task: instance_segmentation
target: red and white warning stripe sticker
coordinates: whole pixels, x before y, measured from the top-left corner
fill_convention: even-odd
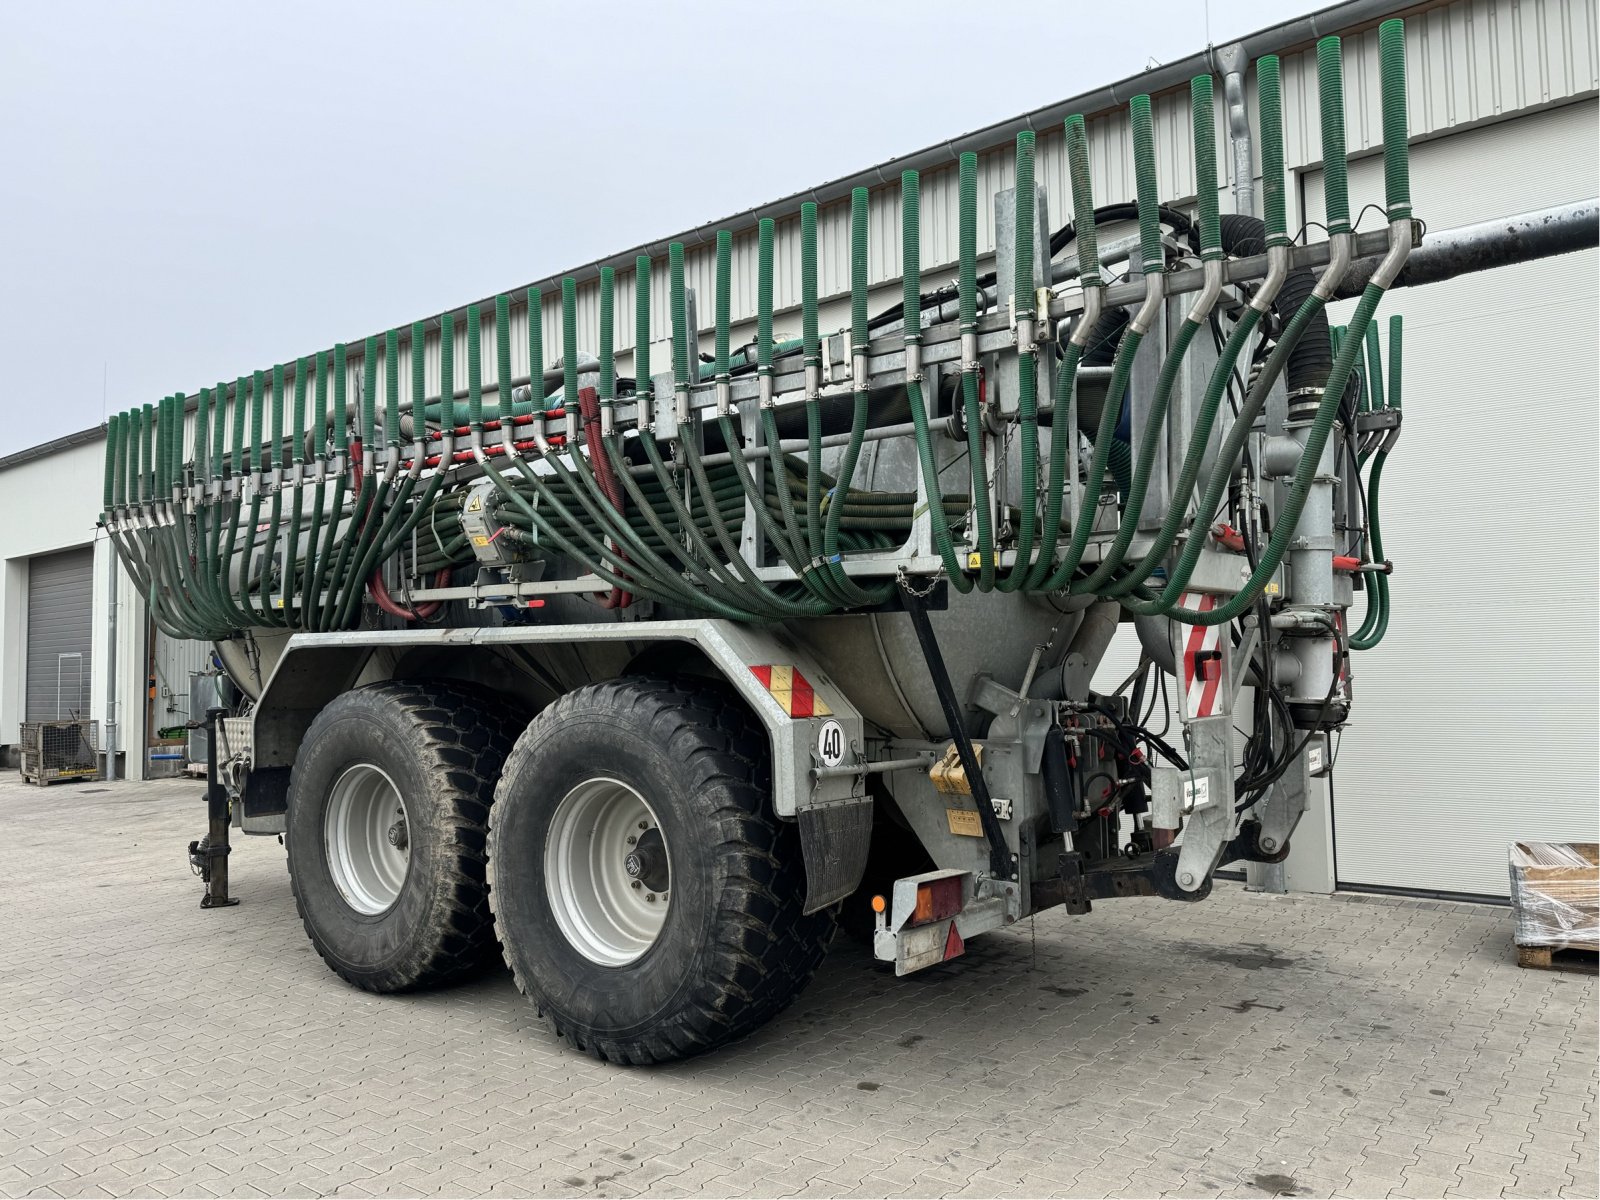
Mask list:
[[[1220,711],[1223,665],[1221,657],[1222,633],[1224,625],[1195,625],[1188,627],[1180,665],[1185,718],[1191,720],[1215,715]],[[1181,607],[1203,612],[1210,611],[1215,605],[1215,597],[1207,593],[1184,593],[1179,602]]]
[[[815,692],[811,684],[799,670],[788,664],[750,666],[751,672],[778,704],[785,714],[795,719],[828,716],[832,715],[832,710]]]

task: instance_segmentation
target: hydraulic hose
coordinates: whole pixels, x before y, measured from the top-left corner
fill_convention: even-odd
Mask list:
[[[1157,204],[1152,122],[1149,95],[1138,95],[1129,102],[1140,214],[1141,260],[1145,290],[1143,301],[1117,346],[1111,378],[1102,407],[1084,499],[1076,518],[1067,554],[1041,585],[1043,590],[1054,591],[1070,587],[1082,560],[1095,524],[1115,434],[1115,428],[1129,382],[1133,361],[1164,300],[1163,274],[1165,265]]]
[[[993,590],[996,570],[994,524],[985,450],[985,434],[980,392],[981,363],[978,356],[977,291],[977,154],[965,151],[959,161],[958,293],[961,342],[961,399],[972,485],[971,511],[975,528],[979,574],[976,587],[983,593]],[[853,231],[859,225],[859,234],[851,244],[861,248],[859,267],[853,262],[853,277],[860,275],[859,299],[853,306],[853,342],[860,343],[856,388],[858,411],[865,412],[866,339],[868,335],[866,310],[866,189],[859,189],[859,216],[853,212]],[[1046,528],[1053,530],[1053,522],[1046,522]]]
[[[1125,560],[1126,551],[1138,529],[1161,432],[1182,363],[1196,335],[1205,328],[1221,294],[1223,255],[1218,210],[1214,115],[1214,81],[1210,75],[1200,75],[1191,82],[1191,106],[1199,215],[1200,249],[1206,284],[1176,333],[1164,361],[1145,422],[1116,537],[1095,570],[1086,579],[1072,584],[1074,593],[1097,593],[1109,582]],[[1206,398],[1210,403],[1213,391],[1219,402],[1234,364],[1256,322],[1248,316],[1236,329],[1214,369]],[[1191,434],[1190,457],[1196,457],[1209,440],[1210,424],[1201,413]],[[1187,506],[1187,494],[1180,482],[1170,499],[1169,512],[1181,514]],[[1141,191],[1141,213],[1151,206]]]
[[[927,412],[922,390],[920,306],[918,302],[921,292],[920,252],[920,193],[918,172],[909,170],[902,173],[902,266],[905,302],[905,378],[906,396],[911,412],[933,548],[940,558],[951,586],[961,593],[969,592],[974,585],[955,554],[944,507],[939,501],[942,492],[932,446]],[[1032,503],[1032,497],[1025,495],[1023,509],[1025,516]],[[1029,148],[1031,165],[1031,133]]]
[[[1351,650],[1365,651],[1376,647],[1386,635],[1390,617],[1389,579],[1386,572],[1371,572],[1367,578],[1368,604],[1362,624],[1348,639]],[[1385,562],[1380,515],[1382,476],[1389,451],[1387,439],[1374,455],[1366,491],[1372,561],[1381,564]],[[1389,321],[1389,369],[1386,407],[1396,412],[1401,410],[1401,363],[1402,317],[1394,314]],[[1375,389],[1373,398],[1376,405],[1380,393]]]
[[[1079,367],[1102,310],[1104,285],[1099,258],[1096,218],[1088,159],[1086,124],[1080,113],[1065,118],[1064,130],[1072,192],[1083,301],[1083,308],[1070,336],[1059,368],[1051,420],[1051,446],[1046,488],[1046,504],[1043,528],[1046,539],[1024,585],[1029,590],[1039,590],[1050,576],[1060,544],[1060,516],[1068,484],[1066,470],[1078,435],[1071,417]],[[1088,514],[1081,508],[1075,519],[1081,523]]]
[[[1181,592],[1189,576],[1176,574],[1155,602],[1142,601],[1127,605],[1138,614],[1162,613],[1189,624],[1212,625],[1228,622],[1245,612],[1275,574],[1293,537],[1313,484],[1326,441],[1336,421],[1346,383],[1364,346],[1365,331],[1382,297],[1402,269],[1412,246],[1405,108],[1404,22],[1395,18],[1380,25],[1381,79],[1385,124],[1387,207],[1405,215],[1390,218],[1390,249],[1362,293],[1304,439],[1301,454],[1270,539],[1249,579],[1233,597],[1215,608],[1204,611],[1168,607]],[[1319,42],[1319,65],[1323,81],[1323,114],[1325,122],[1337,127],[1337,137],[1324,130],[1324,145],[1342,146],[1343,110],[1337,37]],[[1348,226],[1348,199],[1340,194],[1345,176],[1343,158],[1329,175],[1330,232],[1337,220],[1342,203],[1344,223]],[[1337,252],[1339,242],[1335,242],[1333,258],[1307,305],[1330,294],[1346,263]],[[1179,569],[1192,571],[1203,537],[1195,536],[1186,549]],[[1196,528],[1207,528],[1216,508],[1203,508]],[[1348,253],[1348,236],[1342,242]]]

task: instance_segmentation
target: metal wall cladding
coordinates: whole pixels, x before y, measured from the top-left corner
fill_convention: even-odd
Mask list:
[[[1459,0],[1414,14],[1407,19],[1410,124],[1414,141],[1593,93],[1600,83],[1595,0]],[[1290,172],[1317,166],[1322,156],[1315,49],[1306,47],[1284,57],[1285,153]],[[1348,151],[1357,155],[1382,145],[1376,28],[1347,36],[1344,54]],[[922,174],[921,262],[927,282],[951,276],[958,249],[958,173],[954,164]],[[1154,98],[1158,184],[1163,202],[1191,203],[1194,189],[1191,119],[1186,87]],[[1088,115],[1091,165],[1097,205],[1135,197],[1129,124],[1125,110]],[[891,176],[870,192],[869,279],[891,303],[901,271],[901,202],[899,180]],[[819,291],[824,300],[848,294],[850,205],[846,199],[819,212]],[[757,240],[754,225],[735,218],[728,223],[734,235],[730,297],[734,325],[753,321],[756,312]],[[1073,211],[1060,126],[1037,129],[1036,179],[1047,189],[1051,225],[1059,228]],[[1006,141],[979,155],[979,256],[993,254],[993,196],[1014,183],[1014,144]],[[780,315],[800,305],[799,201],[793,215],[777,222],[774,273],[776,306]],[[714,243],[686,245],[686,280],[696,292],[702,345],[708,349],[714,310]],[[629,375],[635,334],[633,269],[625,265],[616,272],[616,340],[620,373]],[[561,356],[560,280],[546,280],[542,285],[544,366]],[[665,249],[653,258],[651,287],[652,341],[663,344],[670,335]],[[577,344],[591,354],[598,344],[598,283],[591,279],[578,287]],[[512,291],[512,375],[529,371],[524,287]],[[1223,210],[1231,209],[1221,78],[1217,79],[1215,131]],[[496,383],[492,304],[484,311],[483,385],[491,397]],[[429,318],[427,390],[436,395],[439,377],[437,319]],[[464,321],[457,321],[456,388],[467,384]],[[359,373],[360,344],[350,346],[352,398]],[[410,373],[402,351],[402,395],[409,396]],[[1258,111],[1252,76],[1248,100],[1253,124]],[[652,360],[653,373],[671,369],[667,356]]]

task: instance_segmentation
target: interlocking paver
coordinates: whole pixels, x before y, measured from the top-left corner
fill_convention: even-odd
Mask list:
[[[439,993],[379,998],[347,988],[324,969],[302,934],[276,839],[240,838],[231,862],[239,908],[201,914],[180,850],[204,823],[200,787],[186,782],[36,789],[0,779],[0,842],[9,852],[0,883],[0,1196],[743,1195],[1587,1196],[1596,1190],[1596,981],[1515,968],[1505,910],[1381,897],[1265,897],[1225,884],[1203,905],[1110,901],[1087,919],[1051,914],[974,942],[967,957],[925,978],[894,981],[846,942],[795,1007],[760,1033],[721,1054],[655,1071],[614,1069],[561,1049],[500,973]]]

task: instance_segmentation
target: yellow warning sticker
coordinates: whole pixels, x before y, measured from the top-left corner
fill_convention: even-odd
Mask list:
[[[481,494],[475,494],[468,498],[465,511],[470,512],[478,512],[482,510],[483,504],[483,499]]]
[[[490,538],[483,535],[474,535],[473,540],[474,544],[478,546],[486,546],[490,544]]]
[[[947,808],[947,819],[951,834],[958,836],[979,837],[984,836],[979,813],[974,809]]]
[[[1275,581],[1270,581],[1263,587],[1263,593],[1267,595],[1278,595],[1280,592],[1280,585]]]

